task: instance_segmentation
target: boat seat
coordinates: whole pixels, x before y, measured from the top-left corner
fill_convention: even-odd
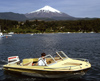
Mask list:
[[[25,66],[32,66],[32,63],[34,62],[29,62],[27,63],[22,65]]]
[[[37,58],[33,59],[35,58],[26,58],[28,59],[23,59],[22,65],[25,66],[33,66],[37,63],[38,59]]]
[[[50,64],[54,62],[53,59],[49,58],[51,59],[46,59],[47,64]]]
[[[33,65],[34,66],[38,66],[38,62]]]

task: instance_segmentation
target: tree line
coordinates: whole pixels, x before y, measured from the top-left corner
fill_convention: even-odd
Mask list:
[[[99,33],[100,31],[100,19],[91,19],[89,20],[66,20],[62,21],[64,20],[60,21],[46,21],[36,20],[30,21],[28,20],[20,22],[19,21],[5,20],[0,20],[0,23],[1,31],[5,33],[11,32],[20,33],[50,33],[65,32],[84,32],[82,33],[87,32],[94,32]]]

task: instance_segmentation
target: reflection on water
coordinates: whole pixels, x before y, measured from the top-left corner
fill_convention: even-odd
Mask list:
[[[0,39],[0,65],[4,64],[2,60],[8,61],[7,60],[7,58],[10,56],[19,56],[20,60],[23,61],[21,60],[25,58],[40,57],[41,53],[44,52],[47,54],[49,54],[54,55],[56,51],[61,51],[61,50],[65,52],[69,57],[74,58],[85,58],[89,60],[92,65],[92,67],[86,74],[86,75],[81,78],[77,80],[73,80],[59,79],[44,79],[29,77],[28,76],[16,75],[15,72],[12,76],[9,72],[8,74],[3,72],[4,71],[0,70],[0,80],[3,81],[100,81],[100,62],[99,64],[100,58],[100,34],[92,33],[94,34],[87,33],[82,34],[84,33],[79,34],[78,33],[74,34],[37,34],[32,36],[29,34],[18,34],[11,36],[13,37],[4,38]]]

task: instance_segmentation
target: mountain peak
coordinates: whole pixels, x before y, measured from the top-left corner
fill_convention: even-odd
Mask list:
[[[39,9],[35,11],[29,12],[31,13],[43,11],[41,12],[47,12],[47,13],[51,12],[62,13],[60,11],[51,7],[47,5],[45,6],[44,7]]]
[[[73,19],[75,18],[65,13],[58,11],[58,10],[51,7],[47,5],[45,6],[44,7],[39,9],[35,11],[33,11],[29,13],[25,14],[26,17],[30,19],[33,19],[36,18],[34,19],[39,18],[47,18],[60,20],[63,19]]]

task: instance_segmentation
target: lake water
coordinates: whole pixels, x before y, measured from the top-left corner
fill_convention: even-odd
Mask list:
[[[55,54],[56,51],[64,51],[69,57],[74,58],[85,58],[89,60],[92,65],[92,68],[87,72],[85,76],[84,76],[78,80],[69,80],[72,81],[100,81],[100,34],[98,33],[73,33],[67,34],[68,33],[64,34],[36,34],[32,36],[29,34],[16,34],[11,37],[5,38],[0,38],[0,65],[4,64],[3,61],[4,60],[8,61],[7,60],[7,57],[12,56],[19,56],[20,60],[24,59],[25,58],[40,57],[41,53],[44,52],[47,54],[51,54],[51,55]],[[3,81],[70,81],[65,79],[63,80],[44,80],[30,77],[14,75],[6,74],[1,70],[0,71],[0,80]]]

